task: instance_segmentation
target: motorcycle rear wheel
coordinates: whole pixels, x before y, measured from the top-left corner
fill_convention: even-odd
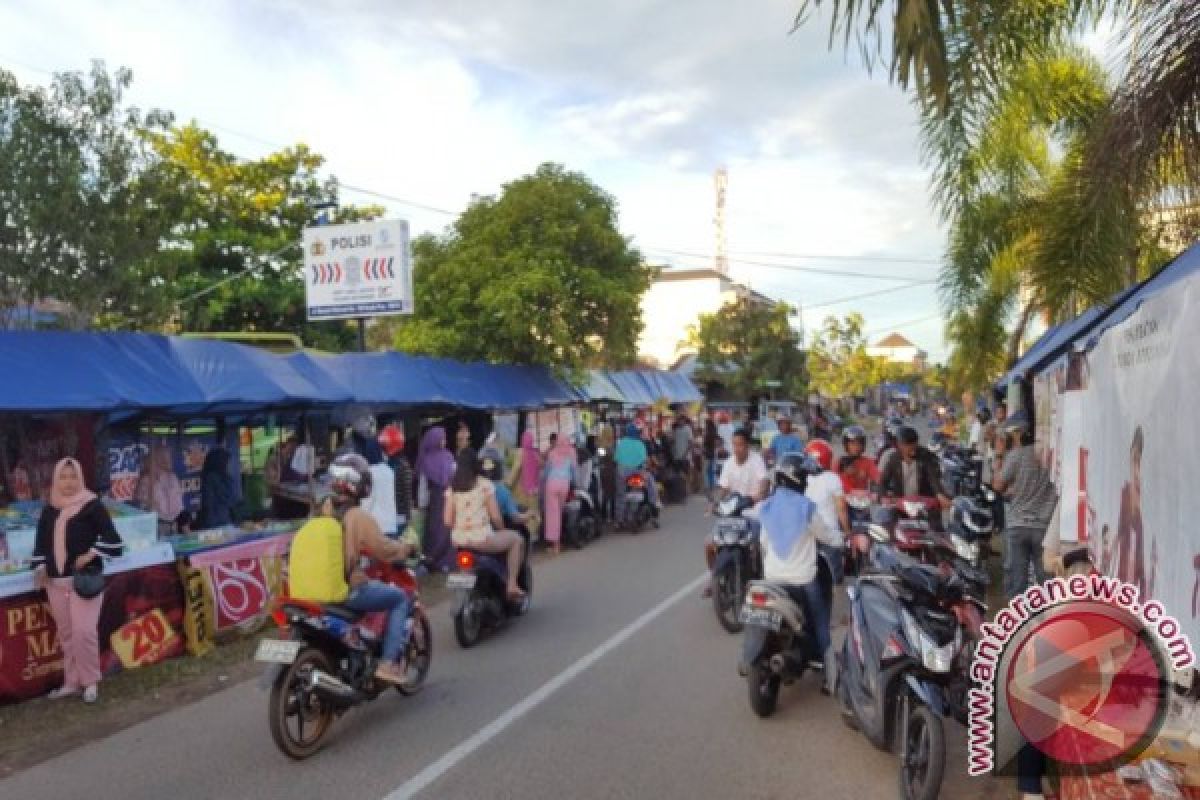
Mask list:
[[[454,615],[454,624],[455,638],[462,649],[468,649],[479,642],[482,631],[482,617],[478,610],[472,609],[475,602],[475,591],[473,590],[462,609]]]
[[[317,694],[308,690],[309,677],[315,668],[332,675],[331,663],[324,653],[314,648],[306,648],[299,653],[293,663],[280,673],[272,687],[269,702],[269,726],[273,741],[285,755],[294,760],[304,760],[315,754],[320,748],[334,721],[335,709]],[[291,724],[294,719],[295,731]]]
[[[713,588],[712,594],[714,609],[719,623],[728,633],[740,633],[744,628],[740,620],[739,613],[745,587],[738,579],[738,571],[735,564],[729,563],[712,576]]]
[[[944,729],[941,718],[926,705],[913,702],[909,711],[906,729],[901,732],[903,749],[899,780],[900,796],[906,800],[936,800],[939,796],[944,773],[946,753]]]
[[[413,614],[413,627],[407,648],[406,657],[409,668],[410,680],[396,686],[397,691],[406,696],[416,695],[423,688],[431,666],[433,654],[433,643],[431,625],[423,610],[419,610]]]
[[[780,677],[773,674],[764,659],[760,659],[751,665],[747,676],[748,692],[751,708],[759,718],[766,718],[772,715],[776,709],[781,683]]]

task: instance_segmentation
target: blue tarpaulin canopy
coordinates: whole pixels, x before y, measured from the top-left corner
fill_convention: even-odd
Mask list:
[[[0,412],[44,413],[74,411],[119,412],[167,409],[196,403],[204,397],[201,388],[172,352],[170,339],[160,336],[126,333],[97,333],[0,331],[0,372],[4,377],[0,397]]]

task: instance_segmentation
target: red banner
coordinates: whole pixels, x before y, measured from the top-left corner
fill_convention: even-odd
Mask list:
[[[99,624],[101,668],[107,674],[125,668],[150,664],[183,654],[183,592],[175,565],[157,565],[112,576],[105,593]],[[0,703],[17,701],[37,696],[59,685],[62,679],[62,654],[55,633],[55,625],[43,592],[38,591],[0,600]]]

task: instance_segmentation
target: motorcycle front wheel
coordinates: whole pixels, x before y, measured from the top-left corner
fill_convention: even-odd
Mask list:
[[[772,673],[765,659],[760,659],[751,665],[747,678],[749,700],[754,713],[761,718],[766,718],[772,715],[776,709],[781,682],[781,677]]]
[[[719,623],[728,633],[737,633],[742,631],[743,627],[739,617],[740,608],[745,588],[739,576],[739,571],[735,563],[728,563],[713,575],[713,605]]]
[[[413,614],[413,625],[406,652],[409,680],[395,687],[402,694],[408,696],[417,694],[423,687],[431,666],[433,651],[432,630],[428,619],[423,610],[419,610]]]
[[[902,734],[903,751],[899,779],[901,797],[905,800],[935,800],[939,797],[945,766],[945,735],[941,718],[923,704],[913,703],[909,710],[906,727]]]
[[[334,721],[335,709],[309,688],[313,670],[320,670],[329,674],[333,672],[329,659],[323,652],[308,647],[300,652],[293,663],[280,673],[272,687],[269,702],[269,726],[273,741],[286,756],[295,760],[307,759],[319,750]]]

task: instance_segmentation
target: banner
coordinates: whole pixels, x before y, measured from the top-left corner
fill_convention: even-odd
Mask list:
[[[55,464],[65,456],[75,457],[82,465],[86,486],[97,487],[94,435],[94,418],[89,415],[72,415],[67,417],[42,420],[34,419],[26,420],[5,430],[3,439],[0,444],[4,449],[0,463],[9,473],[3,477],[12,499],[20,501],[44,500],[50,484]]]
[[[208,452],[218,443],[214,431],[161,437],[143,436],[135,432],[114,433],[110,438],[107,450],[107,460],[109,486],[108,495],[117,501],[130,502],[135,498],[138,480],[153,447],[167,447],[170,451],[174,471],[181,483],[185,509],[193,513],[199,512],[202,469]],[[240,446],[237,429],[230,429],[225,446],[231,454],[238,454]],[[236,487],[240,488],[240,457],[230,457],[229,471]]]
[[[1078,408],[1069,408],[1063,425],[1062,500],[1074,508],[1062,517],[1064,541],[1088,540],[1094,562],[1102,571],[1138,586],[1144,598],[1154,597],[1184,625],[1193,642],[1200,642],[1200,541],[1194,531],[1200,515],[1200,495],[1195,486],[1200,473],[1200,448],[1195,446],[1196,399],[1200,394],[1200,354],[1194,345],[1200,338],[1200,317],[1192,303],[1200,300],[1200,288],[1195,281],[1148,299],[1133,317],[1106,332],[1086,358],[1086,388],[1067,395],[1079,395]]]
[[[209,650],[218,634],[233,631],[250,632],[258,629],[271,609],[271,602],[282,592],[287,551],[293,534],[290,533],[197,553],[180,562],[179,568],[187,603],[187,618],[184,625],[189,652],[199,655]]]
[[[120,670],[151,664],[183,653],[183,598],[178,577],[173,565],[158,565],[112,576],[105,591],[98,627],[101,668],[107,674]],[[12,702],[39,696],[62,683],[62,653],[56,634],[56,627],[43,591],[36,591],[0,600],[0,703]]]

